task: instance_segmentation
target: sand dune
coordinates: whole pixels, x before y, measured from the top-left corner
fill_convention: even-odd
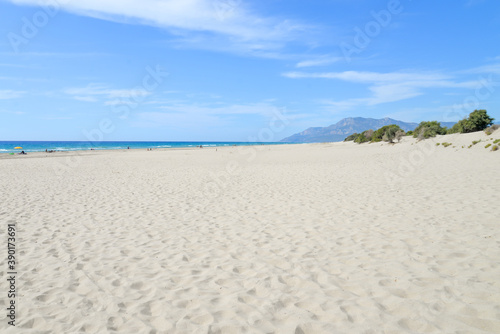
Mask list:
[[[0,159],[2,237],[10,220],[18,225],[18,308],[16,329],[8,325],[3,311],[0,320],[1,333],[384,333],[500,333],[500,229],[498,213],[500,151],[492,152],[483,146],[500,137],[499,130],[490,136],[480,133],[444,136],[420,142],[408,137],[397,145],[338,143],[185,150],[88,152],[84,154],[33,154]],[[0,271],[6,277],[6,258],[2,256]],[[7,308],[7,298],[1,297],[0,307]],[[467,149],[474,139],[483,141]],[[2,279],[2,296],[8,288]],[[435,144],[450,141],[450,147]]]

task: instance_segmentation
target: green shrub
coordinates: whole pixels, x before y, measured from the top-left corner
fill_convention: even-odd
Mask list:
[[[500,143],[500,139],[498,139],[493,142],[495,144]]]
[[[445,147],[447,147],[453,144],[451,143],[445,142],[441,144]]]
[[[493,144],[490,143],[486,145],[485,148],[487,148],[491,146]]]
[[[443,135],[447,133],[447,129],[442,127],[441,126],[440,122],[434,121],[422,121],[417,127],[414,131],[413,133],[413,137],[420,139],[418,140],[426,139],[431,137],[435,137],[437,135]]]
[[[466,133],[484,130],[489,126],[493,124],[494,117],[493,119],[488,115],[486,110],[475,110],[471,113],[470,113],[468,118],[461,120],[452,127],[447,133]]]
[[[441,143],[436,143],[436,146],[439,146],[440,144]]]
[[[400,141],[405,134],[405,133],[399,126],[395,125],[389,125],[381,128],[376,131],[371,130],[367,130],[359,134],[357,133],[352,134],[345,138],[344,141],[353,141],[357,143],[374,142],[379,142],[383,140],[391,143],[395,140]]]
[[[372,129],[370,129],[363,132],[363,133],[368,140],[371,140],[372,137],[374,132]]]
[[[490,135],[498,129],[500,128],[500,124],[494,124],[489,127],[485,129],[485,133],[488,135]]]
[[[496,145],[492,147],[491,151],[497,151],[498,150],[498,146]]]
[[[353,141],[360,135],[357,133],[355,133],[350,135],[344,139],[344,142]]]
[[[362,143],[367,142],[369,141],[363,133],[362,133],[357,136],[357,138],[353,141],[357,143]]]
[[[394,125],[388,125],[381,128],[375,131],[372,136],[371,139],[372,142],[379,142],[383,140],[392,143],[394,139],[398,139],[398,135],[405,132],[397,125],[392,124]]]
[[[472,145],[475,145],[479,143],[480,142],[482,141],[480,140],[478,141],[474,141],[473,140]]]
[[[354,142],[361,144],[362,143],[369,142],[372,137],[374,131],[370,129],[365,131],[360,134],[358,134],[354,140]]]
[[[410,130],[411,131],[406,132],[406,136],[411,136],[415,133],[414,132]]]
[[[395,138],[399,143],[400,141],[406,134],[404,131],[405,130],[400,129],[396,131]]]
[[[349,141],[353,141],[357,143],[362,143],[370,141],[373,135],[374,131],[370,129],[362,132],[361,134],[355,133],[350,135],[344,139],[345,142]]]
[[[399,142],[401,138],[404,133],[402,130],[394,127],[389,127],[385,132],[382,138],[382,140],[390,143],[393,143],[396,138],[398,141]]]

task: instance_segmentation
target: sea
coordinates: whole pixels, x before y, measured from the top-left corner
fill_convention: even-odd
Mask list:
[[[78,141],[0,141],[0,154],[5,154],[18,153],[22,151],[26,153],[33,152],[58,151],[79,151],[93,149],[98,150],[135,149],[140,149],[177,148],[181,148],[198,147],[200,146],[207,147],[242,146],[265,145],[272,145],[287,144],[282,142],[205,142],[201,141],[197,142],[179,142],[175,141],[171,142],[133,141],[108,141],[100,142]],[[16,147],[21,147],[21,149],[16,149]]]

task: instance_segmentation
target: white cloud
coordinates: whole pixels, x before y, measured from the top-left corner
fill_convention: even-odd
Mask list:
[[[0,90],[0,100],[13,99],[18,98],[24,95],[25,93],[24,91],[6,90]]]
[[[480,79],[460,82],[453,80],[452,76],[438,73],[414,72],[390,72],[386,73],[370,72],[346,71],[344,72],[318,72],[314,73],[302,72],[292,72],[284,73],[282,76],[295,79],[306,78],[332,79],[361,84],[365,84],[371,94],[367,97],[346,99],[338,101],[324,100],[325,105],[343,110],[347,110],[359,106],[370,106],[409,99],[423,94],[424,88],[456,88],[475,89],[481,85]]]
[[[100,98],[105,99],[104,103],[105,105],[128,104],[131,102],[137,102],[147,96],[153,94],[143,88],[123,89],[112,89],[105,85],[101,84],[97,84],[90,84],[85,87],[73,88],[64,89],[64,93],[72,96],[76,100],[88,102],[97,102]]]
[[[66,120],[73,119],[73,117],[61,116],[56,116],[46,115],[48,116],[43,116],[39,117],[39,119],[50,120]]]
[[[104,56],[108,56],[111,54],[103,53],[94,53],[90,52],[80,53],[55,52],[23,52],[23,56],[30,57],[53,57],[70,58],[93,57]],[[0,52],[0,56],[10,56],[17,57],[20,55],[15,52]],[[34,68],[31,66],[24,66],[27,67]]]
[[[433,81],[449,79],[449,76],[431,73],[427,74],[406,72],[392,72],[388,73],[368,72],[347,71],[343,72],[323,72],[318,73],[296,72],[292,72],[284,73],[283,76],[290,78],[313,78],[336,79],[352,82],[367,83],[382,83],[408,81]]]
[[[496,63],[498,64],[493,64],[477,67],[469,70],[463,71],[462,72],[462,73],[466,73],[483,74],[490,75],[495,74],[500,75],[500,63]]]
[[[188,113],[146,112],[137,113],[137,119],[131,122],[132,125],[136,127],[172,127],[178,129],[197,129],[201,130],[207,127],[220,126],[227,123],[217,116],[200,114],[195,115]]]
[[[44,78],[34,78],[24,77],[12,77],[0,76],[0,80],[10,81],[23,82],[48,82],[49,80],[50,79]]]
[[[200,115],[244,115],[242,114],[251,115],[259,115],[267,117],[271,117],[280,111],[279,107],[266,103],[245,104],[223,105],[219,105],[215,106],[211,105],[204,105],[188,104],[180,103],[182,104],[167,105],[158,107],[166,112],[163,113],[176,113],[187,114],[195,116]]]
[[[295,119],[299,115],[290,113],[284,109],[265,102],[249,104],[234,104],[230,105],[210,104],[191,104],[186,101],[184,102],[161,106],[156,109],[161,111],[149,111],[137,113],[137,118],[132,121],[133,125],[139,127],[173,127],[177,129],[185,128],[194,129],[204,129],[207,127],[219,127],[230,126],[238,118],[234,117],[244,115],[251,117],[255,120],[259,119],[265,122],[272,119],[283,120],[283,116],[288,120]]]
[[[198,45],[197,39],[206,40],[206,34],[224,36],[226,44],[241,46],[243,44],[248,48],[268,50],[282,47],[286,42],[294,39],[294,33],[306,29],[304,25],[289,20],[265,17],[252,12],[247,3],[240,0],[162,0],[94,0],[62,1],[57,1],[63,10],[81,15],[107,20],[125,23],[141,24],[161,27],[167,29],[188,44]],[[15,4],[30,5],[39,5],[39,0],[9,0]]]
[[[74,96],[73,98],[76,100],[80,101],[89,102],[95,102],[99,101],[94,97],[88,96]]]
[[[296,65],[297,68],[311,67],[316,66],[323,66],[331,64],[342,60],[344,58],[338,57],[320,57],[313,59],[299,62]]]
[[[0,109],[0,113],[14,114],[19,115],[25,114],[25,112],[17,111],[6,110]]]

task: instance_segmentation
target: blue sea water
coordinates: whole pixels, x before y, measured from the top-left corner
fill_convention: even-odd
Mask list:
[[[22,150],[26,152],[44,152],[45,150],[66,151],[76,151],[93,149],[98,150],[126,149],[130,146],[130,149],[165,148],[173,148],[194,147],[202,145],[204,147],[242,146],[255,145],[269,145],[286,144],[281,142],[268,142],[264,143],[258,142],[156,142],[134,141],[116,141],[100,142],[78,141],[0,141],[0,154],[5,153],[16,153]],[[22,149],[15,149],[15,147],[22,147]]]

